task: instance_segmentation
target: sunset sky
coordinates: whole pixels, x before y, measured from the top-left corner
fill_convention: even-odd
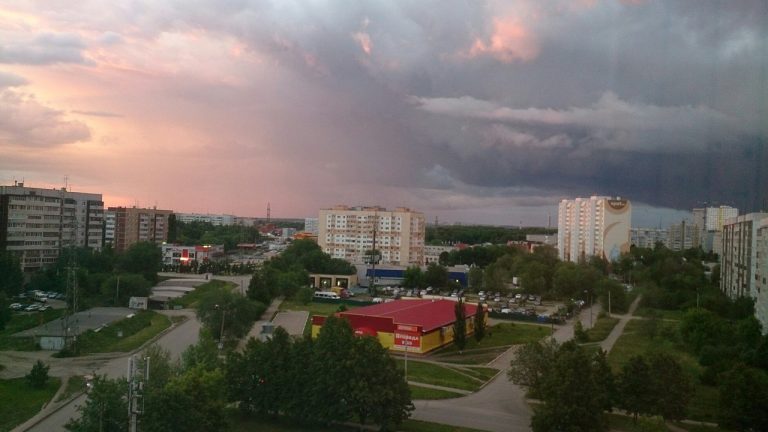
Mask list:
[[[768,204],[768,8],[766,0],[695,0],[319,1],[175,0],[113,1],[5,0],[0,3],[0,185],[23,179],[29,187],[62,187],[67,177],[71,190],[102,193],[107,205],[156,206],[182,212],[211,212],[264,217],[268,201],[274,217],[316,217],[319,208],[337,204],[407,206],[424,212],[429,220],[509,225],[546,225],[548,211],[556,225],[556,205],[561,198],[596,194],[625,196],[635,203],[634,226],[677,223],[689,209],[708,201],[754,211]]]

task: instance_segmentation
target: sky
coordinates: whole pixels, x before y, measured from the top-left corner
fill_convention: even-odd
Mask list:
[[[269,202],[273,217],[310,217],[335,204],[405,206],[424,212],[429,221],[514,225],[555,225],[560,199],[594,195],[622,196],[634,202],[633,226],[667,225],[689,216],[689,209],[708,204],[728,204],[750,212],[768,206],[768,4],[763,0],[597,0],[415,1],[167,0],[122,1],[4,0],[0,5],[0,185],[24,180],[26,185],[102,193],[106,205],[156,206],[182,212],[205,212],[264,217]]]

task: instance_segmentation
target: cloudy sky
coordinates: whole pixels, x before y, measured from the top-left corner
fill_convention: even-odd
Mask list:
[[[624,196],[635,203],[634,225],[668,224],[686,215],[684,211],[705,202],[730,204],[748,210],[758,209],[768,196],[768,6],[765,0],[594,0],[418,1],[162,0],[124,1],[4,0],[0,5],[0,184],[24,179],[29,186],[61,187],[66,179],[73,190],[103,193],[107,205],[156,205],[173,210],[263,216],[270,201],[273,217],[311,217],[319,208],[341,203],[413,207],[446,222],[545,225],[560,198],[595,194]]]

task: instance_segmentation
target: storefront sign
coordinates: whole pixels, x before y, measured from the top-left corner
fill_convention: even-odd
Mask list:
[[[395,346],[413,348],[420,348],[420,335],[407,333],[396,332],[394,335],[394,340]]]

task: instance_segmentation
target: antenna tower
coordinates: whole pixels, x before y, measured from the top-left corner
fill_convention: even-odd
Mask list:
[[[270,223],[271,219],[271,211],[270,204],[268,201],[267,210],[267,223]]]

